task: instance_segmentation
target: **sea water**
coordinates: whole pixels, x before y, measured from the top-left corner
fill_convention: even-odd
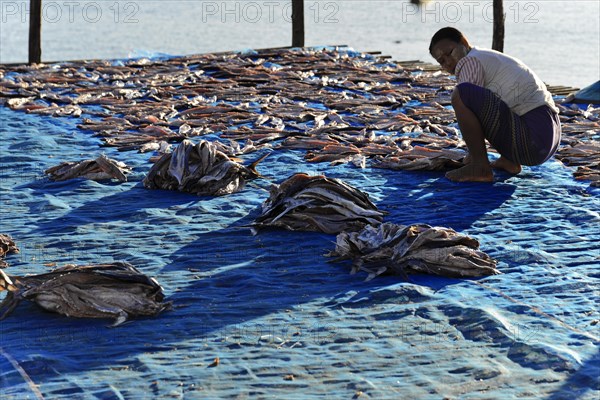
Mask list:
[[[66,1],[43,1],[42,18],[42,58],[46,61],[95,58],[122,58],[163,53],[175,55],[285,46],[291,45],[291,1],[249,0],[181,0],[163,1],[154,0]],[[441,27],[453,25],[465,33],[473,45],[491,48],[493,19],[492,1],[428,1],[420,9],[406,0],[306,0],[305,5],[306,46],[346,44],[360,51],[380,51],[396,60],[417,59],[434,62],[428,52],[429,39]],[[600,0],[537,0],[533,1],[504,1],[506,24],[505,52],[524,61],[548,84],[584,87],[600,79]],[[29,1],[0,1],[0,63],[27,61]]]

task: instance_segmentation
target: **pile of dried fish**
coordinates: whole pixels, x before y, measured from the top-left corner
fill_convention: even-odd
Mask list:
[[[19,250],[12,238],[8,235],[4,234],[0,234],[0,268],[4,268],[8,266],[8,263],[3,259],[7,254],[14,253],[18,253]]]
[[[78,178],[83,178],[98,181],[116,179],[122,182],[126,182],[127,178],[125,174],[132,171],[125,163],[108,158],[105,155],[101,155],[94,160],[86,160],[78,162],[63,162],[56,166],[49,168],[45,172],[52,181],[61,181]]]
[[[245,185],[246,181],[260,176],[255,167],[266,155],[262,157],[247,167],[234,161],[224,153],[218,150],[216,145],[204,140],[195,145],[188,140],[184,140],[173,152],[165,154],[156,162],[143,181],[145,187],[151,189],[175,190],[202,195],[220,196],[240,191]]]
[[[476,277],[497,274],[496,261],[479,249],[478,241],[470,237],[459,234],[451,229],[420,224],[405,226],[387,223],[376,226],[367,226],[359,232],[341,232],[336,239],[336,248],[327,256],[336,257],[336,261],[346,259],[353,260],[353,273],[359,270],[368,272],[368,280],[384,273],[394,273],[405,275],[411,272],[423,273],[451,277]]]
[[[46,310],[70,317],[89,318],[115,318],[114,326],[121,324],[130,318],[141,316],[153,316],[170,307],[170,303],[164,301],[164,296],[161,287],[156,280],[143,274],[130,264],[121,262],[110,264],[102,264],[79,266],[71,265],[59,268],[49,273],[21,277],[7,275],[0,269],[0,291],[8,290],[6,298],[0,304],[1,319],[6,317],[12,312],[22,299],[33,301]]]
[[[337,179],[324,177],[323,175],[313,176],[298,172],[280,184],[272,187],[269,198],[262,204],[262,213],[253,223],[253,228],[272,227],[278,227],[296,231],[317,231],[331,234],[346,231],[355,231],[369,224],[380,224],[384,215],[369,199],[366,194]]]

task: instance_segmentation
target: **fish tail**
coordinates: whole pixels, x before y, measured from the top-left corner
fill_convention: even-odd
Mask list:
[[[10,291],[16,291],[17,289],[14,285],[12,280],[4,271],[0,269],[0,292],[5,290]]]
[[[256,170],[256,166],[270,154],[271,153],[266,153],[266,154],[262,156],[255,161],[251,163],[248,167],[248,168],[252,173],[256,175],[256,177],[261,177],[261,174]]]

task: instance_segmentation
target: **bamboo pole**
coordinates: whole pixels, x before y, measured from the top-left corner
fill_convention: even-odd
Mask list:
[[[36,63],[41,63],[41,28],[42,0],[30,0],[30,15],[29,38],[29,64]]]
[[[304,47],[305,38],[304,21],[304,0],[292,0],[292,47]]]
[[[492,49],[493,49],[503,53],[505,30],[505,14],[503,10],[503,0],[493,0],[493,34]]]

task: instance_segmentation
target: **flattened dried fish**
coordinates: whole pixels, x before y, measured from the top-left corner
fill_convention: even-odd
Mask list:
[[[461,160],[464,159],[467,153],[459,149],[449,149],[435,150],[420,146],[416,146],[410,150],[400,151],[392,155],[384,157],[377,157],[374,161],[372,166],[376,168],[382,168],[398,170],[442,170],[452,168],[457,168],[463,165]]]
[[[196,145],[185,139],[172,153],[163,155],[161,159],[156,162],[143,181],[145,187],[151,189],[175,190],[192,193],[199,195],[212,195],[217,196],[229,194],[242,190],[247,180],[254,179],[261,175],[256,171],[256,165],[266,157],[268,153],[247,167],[232,160],[224,153],[218,150],[214,144],[204,140]]]
[[[600,162],[588,167],[578,167],[574,174],[575,179],[580,180],[586,180],[591,181],[590,186],[596,187],[600,187]]]
[[[270,197],[263,203],[262,213],[253,223],[254,228],[265,227],[278,227],[290,230],[309,231],[317,231],[327,233],[336,233],[357,230],[368,224],[376,224],[382,221],[384,212],[378,210],[365,193],[339,180],[322,176],[312,176],[302,173],[296,173],[279,185],[275,185],[271,190]]]
[[[121,324],[130,318],[141,316],[153,316],[170,307],[171,303],[165,301],[162,289],[156,280],[143,274],[130,264],[123,262],[116,262],[112,264],[102,264],[78,266],[72,265],[59,268],[49,273],[21,277],[7,275],[0,269],[0,291],[7,290],[8,294],[0,305],[0,311],[5,310],[0,316],[0,320],[6,318],[17,306],[21,300],[26,299],[34,302],[46,310],[70,317],[87,318],[115,318],[114,326]]]
[[[406,226],[389,223],[384,223],[377,226],[368,225],[358,232],[341,232],[336,239],[336,248],[327,256],[336,257],[336,261],[346,259],[353,259],[353,272],[360,270],[368,272],[368,280],[384,273],[396,273],[404,275],[411,272],[424,273],[452,277],[477,277],[501,273],[496,268],[497,262],[485,253],[479,250],[478,240],[458,233],[450,228],[434,227],[424,224]]]
[[[571,166],[586,166],[589,164],[600,161],[600,143],[578,141],[569,146],[559,147],[556,157],[566,165]]]
[[[555,156],[567,166],[576,166],[578,167],[574,174],[575,179],[580,180],[586,180],[591,181],[589,185],[596,187],[600,187],[600,144],[593,141],[576,141],[567,146],[561,146]]]
[[[56,166],[49,168],[45,172],[51,180],[58,181],[62,181],[70,179],[81,178],[89,179],[97,181],[116,179],[122,182],[126,182],[127,178],[125,174],[132,170],[125,163],[108,158],[104,155],[101,155],[94,160],[86,160],[78,162],[64,162]]]

